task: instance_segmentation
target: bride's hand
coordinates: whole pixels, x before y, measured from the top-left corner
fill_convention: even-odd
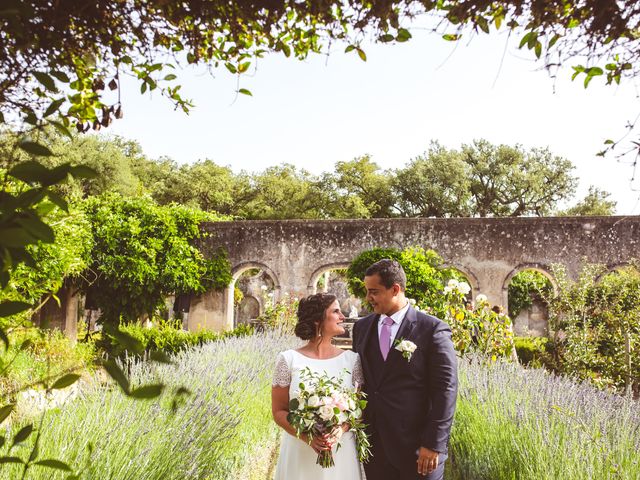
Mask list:
[[[308,434],[304,434],[301,438],[305,443],[309,444],[314,451],[319,454],[323,451],[330,450],[332,445],[327,436],[313,436],[310,443]]]

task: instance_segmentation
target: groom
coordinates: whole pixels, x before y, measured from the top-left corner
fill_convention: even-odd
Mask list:
[[[357,321],[353,330],[353,349],[360,355],[365,381],[363,389],[367,396],[368,404],[365,410],[365,421],[368,425],[372,449],[372,458],[365,466],[367,480],[442,480],[444,475],[444,462],[447,457],[447,446],[455,408],[457,389],[457,361],[451,338],[451,331],[448,325],[435,317],[420,312],[410,306],[405,296],[406,278],[404,270],[396,260],[383,259],[370,266],[366,271],[364,281],[367,291],[367,299],[375,313]],[[402,340],[409,341],[399,347],[408,350],[415,349],[411,355],[396,348]]]

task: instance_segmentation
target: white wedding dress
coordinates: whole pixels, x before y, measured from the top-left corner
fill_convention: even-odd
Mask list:
[[[362,480],[360,465],[357,456],[355,441],[352,432],[348,431],[342,435],[339,450],[335,445],[332,449],[335,466],[328,468],[324,468],[316,464],[317,454],[310,446],[298,438],[283,431],[279,457],[274,480]],[[287,350],[279,354],[277,358],[273,386],[289,387],[289,399],[297,395],[301,369],[308,367],[315,372],[324,372],[333,377],[341,379],[343,385],[351,388],[363,382],[363,377],[359,358],[357,353],[350,351],[345,351],[338,356],[330,359],[312,359],[294,350]]]

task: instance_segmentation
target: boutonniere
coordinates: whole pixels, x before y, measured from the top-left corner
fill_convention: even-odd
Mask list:
[[[416,344],[410,341],[401,338],[395,341],[394,345],[396,350],[400,351],[405,359],[410,362],[413,353],[417,348]]]

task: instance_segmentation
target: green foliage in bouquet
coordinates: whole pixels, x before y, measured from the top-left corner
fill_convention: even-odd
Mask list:
[[[360,462],[365,463],[371,455],[369,441],[362,418],[362,411],[367,405],[364,392],[356,390],[346,389],[338,379],[326,375],[313,372],[307,367],[301,371],[301,379],[298,395],[290,400],[287,420],[294,428],[298,437],[306,433],[310,443],[313,436],[332,434],[337,431],[341,432],[342,425],[347,423],[355,438],[357,455]],[[335,466],[331,450],[325,450],[318,454],[317,464],[324,468]],[[336,448],[340,447],[339,442]]]

